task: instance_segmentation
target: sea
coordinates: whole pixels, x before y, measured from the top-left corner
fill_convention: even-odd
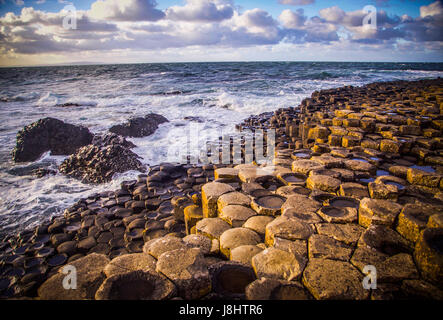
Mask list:
[[[15,145],[17,132],[27,125],[43,117],[53,117],[72,124],[85,126],[94,134],[104,134],[111,126],[126,122],[130,117],[143,116],[152,112],[165,116],[170,121],[160,125],[156,132],[150,136],[142,138],[128,138],[137,146],[133,150],[148,167],[171,160],[170,148],[180,148],[186,143],[189,133],[197,127],[202,136],[215,139],[222,133],[235,132],[235,126],[247,117],[288,107],[297,107],[303,99],[310,96],[313,91],[349,85],[359,86],[378,81],[429,79],[443,76],[443,63],[369,63],[335,62],[216,62],[210,63],[180,63],[91,65],[0,68],[0,238],[35,226],[55,215],[61,215],[65,209],[80,199],[95,193],[118,189],[121,182],[134,179],[141,172],[131,171],[115,175],[111,182],[99,185],[86,184],[58,173],[39,178],[31,174],[35,168],[56,169],[66,156],[53,156],[48,152],[42,155],[37,161],[28,163],[12,163],[11,152]]]

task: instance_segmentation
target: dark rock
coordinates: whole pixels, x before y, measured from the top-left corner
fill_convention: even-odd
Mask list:
[[[72,177],[79,179],[85,182],[94,183],[101,183],[110,181],[115,173],[122,173],[131,170],[145,171],[146,169],[138,159],[139,157],[125,146],[118,144],[107,145],[101,148],[98,146],[92,144],[81,148],[62,163],[59,168],[60,172]]]
[[[17,143],[12,153],[14,162],[36,161],[45,151],[51,151],[51,155],[68,155],[73,153],[79,148],[91,143],[93,136],[87,128],[66,123],[60,120],[48,117],[37,121],[23,128],[17,135]]]
[[[148,136],[154,133],[158,126],[158,125],[169,121],[164,117],[157,114],[152,113],[143,117],[133,118],[129,119],[127,123],[121,125],[117,125],[113,126],[108,130],[111,132],[122,136],[135,137],[141,137]]]

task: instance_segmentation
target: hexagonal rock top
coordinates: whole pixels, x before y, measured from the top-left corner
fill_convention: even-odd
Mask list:
[[[271,247],[264,250],[252,258],[252,265],[258,278],[264,277],[269,278],[288,280],[297,279],[301,275],[303,262],[301,259],[292,253]]]
[[[196,248],[191,248],[187,249],[179,249],[163,253],[159,258],[157,264],[156,271],[162,273],[173,282],[177,287],[179,296],[185,299],[197,299],[205,295],[211,291],[211,282],[205,259],[200,249]]]
[[[198,234],[192,234],[183,238],[183,242],[189,247],[194,247],[199,248],[201,249],[203,254],[209,254],[211,251],[212,245],[212,241],[206,236]]]
[[[214,175],[215,179],[227,179],[234,180],[238,179],[238,175],[239,169],[231,168],[219,168],[215,170],[214,171]]]
[[[303,283],[313,296],[317,299],[361,300],[367,298],[369,294],[369,290],[365,290],[362,285],[363,275],[354,267],[349,262],[338,261],[327,259],[318,259],[314,258],[309,260],[309,262],[303,274]]]
[[[300,195],[293,195],[289,197],[288,197],[284,204],[282,205],[281,212],[284,213],[286,209],[292,208],[295,212],[305,213],[308,212],[313,212],[315,213],[322,205],[318,202],[307,197],[308,196]]]
[[[353,171],[367,171],[371,173],[371,174],[375,174],[377,168],[373,165],[369,163],[357,160],[345,160],[344,163],[346,168]]]
[[[284,197],[276,195],[266,195],[268,196],[263,196],[258,198],[254,198],[251,203],[251,207],[259,214],[264,215],[276,215],[281,214],[281,208],[286,199]]]
[[[270,167],[269,169],[265,168],[257,167],[246,167],[248,168],[243,168],[239,170],[239,172],[238,176],[242,182],[247,183],[253,182],[258,180],[260,179],[264,179],[272,177],[273,172]]]
[[[327,192],[336,192],[339,187],[341,183],[341,181],[340,180],[329,176],[323,175],[312,175],[306,180],[306,184],[307,188],[311,189],[318,189]]]
[[[39,298],[43,300],[73,300],[94,299],[97,290],[104,279],[103,269],[110,261],[105,255],[93,253],[70,263],[70,265],[76,268],[77,274],[77,289],[73,290],[66,290],[63,286],[63,281],[67,275],[62,273],[62,268],[54,275],[48,279],[39,287],[38,292]]]
[[[303,175],[308,175],[311,170],[323,169],[326,167],[318,162],[311,160],[297,160],[292,163],[292,171],[298,173],[305,174]]]
[[[360,201],[359,214],[358,220],[360,225],[367,228],[371,224],[383,224],[392,227],[397,216],[402,209],[401,205],[395,202],[387,200],[375,199],[368,198],[364,198]]]
[[[240,192],[230,192],[220,196],[217,203],[218,203],[218,211],[221,212],[223,208],[229,205],[234,205],[249,206],[251,202],[251,201],[250,197]]]
[[[253,210],[251,208],[239,205],[230,205],[223,207],[223,208],[219,214],[219,218],[220,218],[227,222],[234,227],[241,227],[245,222],[247,220],[251,217],[256,215],[256,212]]]
[[[398,218],[398,222],[396,230],[403,236],[407,239],[411,241],[416,242],[420,235],[420,232],[426,227],[431,216],[435,213],[440,214],[443,218],[443,208],[435,206],[422,203],[415,203],[413,204],[409,203],[404,206]]]
[[[347,261],[350,259],[352,252],[352,247],[325,235],[314,234],[309,238],[308,245],[308,251],[310,259],[315,258],[321,258],[338,260]]]
[[[143,247],[143,252],[149,254],[158,259],[160,255],[166,252],[187,247],[186,243],[184,243],[182,239],[177,237],[168,236],[166,237],[156,238],[145,243]]]
[[[148,271],[155,271],[156,264],[157,260],[150,255],[146,253],[135,253],[133,254],[125,254],[112,259],[110,263],[105,267],[104,272],[106,275],[108,277],[137,270]]]
[[[265,243],[269,246],[273,245],[274,241],[274,237],[277,237],[290,240],[305,239],[309,238],[313,231],[309,225],[298,219],[285,216],[280,216],[266,226]]]
[[[265,231],[266,225],[275,219],[275,218],[271,216],[258,215],[250,218],[243,224],[243,227],[253,230],[261,236],[265,236]]]
[[[97,291],[95,295],[95,300],[163,300],[171,298],[175,295],[176,291],[175,285],[165,277],[155,272],[144,272],[141,270],[137,270],[129,272],[116,274],[106,279]]]
[[[264,250],[263,249],[255,245],[242,245],[232,249],[230,252],[230,260],[232,261],[236,261],[242,263],[246,265],[251,265],[251,259],[257,254]]]
[[[202,187],[202,199],[203,217],[217,217],[217,202],[219,197],[224,194],[229,192],[233,192],[236,190],[231,186],[224,183],[215,182],[211,182],[206,184]]]
[[[225,221],[219,218],[205,218],[197,222],[196,227],[196,233],[199,234],[209,237],[211,239],[219,239],[222,234],[227,230],[231,228],[231,226]]]
[[[255,245],[259,243],[261,239],[259,235],[253,231],[249,229],[239,227],[241,228],[235,228],[226,230],[220,237],[220,252],[228,258],[230,257],[230,251],[235,248],[242,245]]]
[[[315,226],[319,234],[326,235],[344,243],[350,245],[356,244],[359,239],[361,235],[365,230],[364,228],[356,224],[341,224],[323,223],[319,223],[315,225]]]
[[[312,299],[310,295],[302,285],[297,282],[293,281],[278,280],[276,279],[261,278],[256,280],[248,285],[245,291],[247,300],[307,300]]]

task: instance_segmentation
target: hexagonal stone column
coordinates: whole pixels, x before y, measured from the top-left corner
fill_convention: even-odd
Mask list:
[[[220,218],[227,222],[233,227],[240,227],[251,217],[256,215],[257,213],[253,210],[251,208],[240,205],[228,205],[223,208],[219,214],[219,218]]]
[[[303,240],[308,239],[313,232],[312,228],[309,225],[298,219],[285,216],[280,216],[266,226],[265,242],[268,246],[272,246],[274,243],[274,238],[277,237],[289,240]]]
[[[317,258],[321,258],[348,261],[352,253],[352,247],[325,235],[314,234],[309,238],[308,245],[308,253],[310,259]]]
[[[199,234],[209,237],[211,239],[219,239],[222,234],[227,230],[231,228],[231,226],[225,221],[219,218],[205,218],[196,223],[196,233]]]
[[[261,239],[259,235],[253,231],[249,229],[239,227],[241,228],[235,228],[226,230],[220,237],[220,250],[223,255],[228,258],[230,257],[230,251],[235,248],[244,245],[255,245],[259,243]]]
[[[66,290],[63,286],[63,280],[67,275],[62,273],[62,269],[57,273],[48,279],[39,287],[38,292],[40,299],[45,300],[73,300],[94,299],[97,290],[104,279],[104,275],[103,270],[110,261],[105,255],[93,253],[70,263],[70,265],[76,268],[77,276],[77,289],[73,290]]]
[[[156,271],[162,273],[174,283],[177,287],[179,296],[185,299],[197,299],[202,297],[211,291],[211,281],[206,262],[200,249],[196,248],[191,248],[187,249],[179,249],[163,253],[159,258],[156,267]]]
[[[137,270],[129,272],[116,274],[106,279],[97,291],[95,295],[95,300],[164,300],[172,298],[176,292],[176,288],[174,284],[165,277],[155,272],[145,272],[141,270]]]
[[[304,263],[301,259],[292,253],[271,247],[264,250],[252,258],[252,265],[257,276],[258,279],[262,277],[286,280],[291,280],[299,278],[302,272],[302,267]]]
[[[307,291],[300,283],[293,281],[278,280],[276,279],[261,278],[256,280],[248,285],[246,288],[246,299],[249,300],[307,300],[312,299],[311,295]]]
[[[229,205],[234,205],[249,206],[251,202],[251,198],[248,196],[240,192],[231,192],[223,194],[219,197],[217,202],[218,210],[219,214],[221,212],[223,208]]]
[[[367,228],[371,224],[379,224],[386,225],[392,227],[396,218],[402,209],[401,205],[395,202],[387,200],[375,199],[367,198],[363,198],[360,203],[358,214],[358,220],[360,225]]]
[[[435,206],[422,203],[415,203],[413,204],[406,204],[403,208],[398,218],[398,222],[396,230],[404,237],[409,240],[415,242],[418,240],[421,231],[426,228],[429,218],[435,213],[442,212],[442,208],[438,206]]]
[[[202,201],[203,215],[205,218],[216,217],[217,215],[217,204],[218,198],[222,195],[226,193],[235,191],[233,187],[227,184],[223,183],[213,182],[205,184],[202,188]]]
[[[303,273],[303,283],[305,286],[316,299],[357,300],[362,300],[367,298],[369,294],[369,290],[365,290],[362,285],[363,275],[354,267],[350,263],[346,262],[327,259],[314,259],[309,259],[309,263]]]
[[[423,276],[430,281],[441,287],[443,282],[443,249],[442,245],[443,241],[443,228],[427,228],[421,232],[420,237],[415,246],[414,256],[418,266]]]
[[[110,263],[104,268],[104,272],[108,278],[109,277],[119,274],[137,270],[146,271],[155,271],[156,263],[156,259],[149,254],[145,253],[135,253],[133,254],[125,254],[112,259]]]

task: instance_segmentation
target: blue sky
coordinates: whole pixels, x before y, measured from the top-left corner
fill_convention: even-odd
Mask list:
[[[426,1],[410,0],[357,0],[351,1],[295,0],[79,0],[70,2],[65,0],[0,0],[0,65],[39,65],[51,60],[55,63],[102,62],[116,63],[135,62],[287,60],[348,61],[443,61],[443,0]],[[61,10],[69,3],[75,5],[77,27],[71,30],[61,27],[67,13]],[[367,5],[373,5],[377,10],[377,26],[371,29],[363,24],[366,13],[361,10]]]

